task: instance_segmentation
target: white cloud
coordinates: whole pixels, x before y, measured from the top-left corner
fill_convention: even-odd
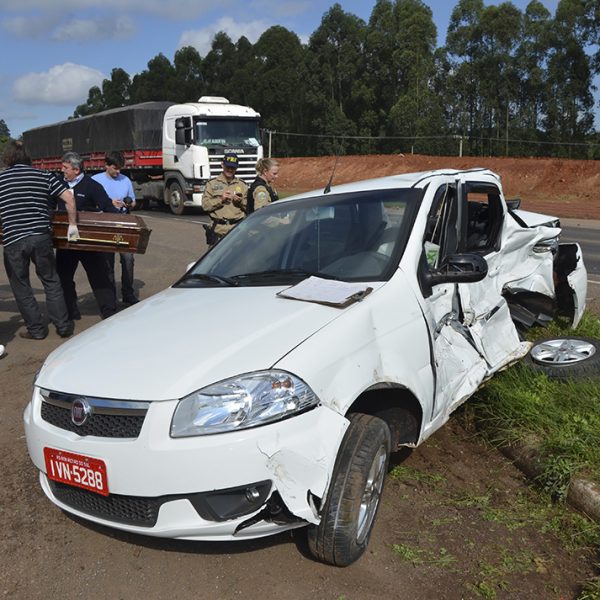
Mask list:
[[[2,19],[0,26],[7,32],[17,37],[33,39],[47,35],[49,28],[51,29],[56,22],[56,18],[48,15],[41,15],[37,16],[32,16],[24,17],[20,16]]]
[[[230,17],[222,17],[219,21],[202,29],[184,31],[181,36],[178,44],[178,48],[186,46],[194,46],[202,56],[206,55],[210,50],[212,41],[216,33],[223,31],[228,34],[234,43],[242,36],[245,36],[250,42],[254,43],[271,24],[260,20],[236,22]]]
[[[133,20],[125,16],[120,17],[97,19],[73,19],[56,28],[51,37],[57,41],[64,41],[75,40],[82,41],[112,39],[126,39],[131,37],[135,34],[136,26]]]
[[[56,65],[46,72],[38,73],[29,73],[16,80],[12,89],[12,95],[18,101],[31,104],[37,104],[72,105],[84,102],[87,98],[90,87],[101,84],[106,77],[99,71],[83,65],[79,65],[67,62],[61,65]]]

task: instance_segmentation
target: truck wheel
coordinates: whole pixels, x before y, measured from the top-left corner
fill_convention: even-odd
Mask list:
[[[577,337],[567,337],[563,338],[550,338],[538,340],[533,346],[526,358],[526,364],[533,370],[545,373],[549,378],[562,380],[572,378],[578,379],[595,378],[600,377],[600,355],[599,340],[591,338]]]
[[[185,210],[184,201],[185,199],[185,195],[181,187],[178,182],[174,182],[169,185],[168,192],[169,203],[170,209],[174,214],[179,216],[184,214]]]
[[[385,422],[377,417],[356,413],[352,417],[339,450],[332,476],[330,487],[322,511],[320,524],[308,526],[308,542],[311,553],[320,561],[337,566],[348,566],[357,560],[364,552],[368,543],[377,512],[388,466],[391,444],[390,430]]]

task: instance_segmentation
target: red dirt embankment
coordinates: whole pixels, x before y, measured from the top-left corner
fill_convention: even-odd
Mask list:
[[[447,168],[465,169],[480,167],[488,168],[501,176],[506,198],[521,197],[522,208],[563,217],[593,219],[600,219],[600,161],[592,161],[539,158],[446,157],[396,154],[391,155],[341,156],[336,164],[333,185],[354,181],[397,174]],[[289,194],[325,187],[336,161],[335,157],[281,158],[280,176],[277,183],[278,191]]]

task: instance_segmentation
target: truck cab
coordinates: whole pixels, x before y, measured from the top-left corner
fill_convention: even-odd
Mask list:
[[[241,161],[237,176],[249,183],[254,179],[256,161],[264,156],[260,141],[259,122],[260,114],[249,107],[232,104],[224,97],[203,96],[197,102],[173,105],[166,110],[164,117],[162,146],[164,177],[164,200],[175,214],[181,214],[188,206],[202,206],[202,195],[207,181],[221,173],[221,162],[226,152],[235,152]]]

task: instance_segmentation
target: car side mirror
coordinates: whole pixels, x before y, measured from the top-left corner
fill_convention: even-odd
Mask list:
[[[439,268],[432,270],[426,267],[426,262],[421,264],[425,265],[420,270],[420,280],[423,293],[427,298],[432,292],[432,287],[439,284],[448,283],[472,283],[480,281],[486,277],[488,270],[487,262],[484,257],[477,254],[465,253],[463,254],[456,254],[448,256],[444,262]]]
[[[511,211],[519,209],[521,204],[521,199],[519,198],[515,198],[513,199],[506,199],[506,204],[509,211]]]

